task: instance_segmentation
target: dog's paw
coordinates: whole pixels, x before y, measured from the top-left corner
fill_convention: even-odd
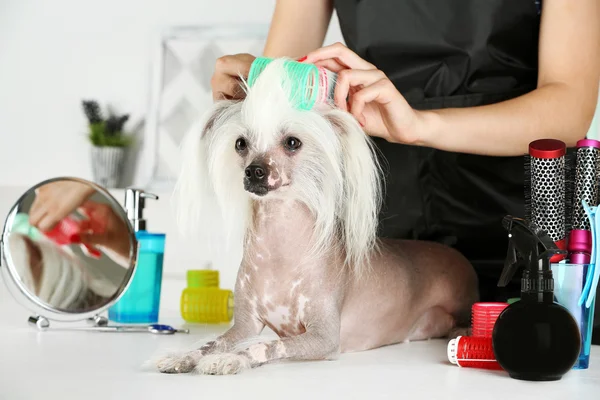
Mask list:
[[[198,362],[199,355],[195,352],[182,353],[184,354],[166,356],[161,358],[157,361],[156,365],[159,371],[163,373],[188,373],[194,370]]]
[[[199,360],[196,366],[195,371],[200,374],[211,375],[230,375],[237,374],[251,367],[250,360],[245,356],[238,354],[228,353],[208,355]]]

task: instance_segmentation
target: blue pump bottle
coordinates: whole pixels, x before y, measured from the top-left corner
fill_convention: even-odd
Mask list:
[[[131,283],[123,295],[108,311],[109,320],[121,323],[157,323],[159,318],[160,299],[162,282],[163,262],[166,234],[146,231],[146,222],[143,216],[143,210],[145,206],[145,199],[153,199],[158,200],[158,196],[144,191],[140,189],[128,188],[125,195],[125,208],[127,212],[128,218],[134,229],[138,244],[137,265]]]

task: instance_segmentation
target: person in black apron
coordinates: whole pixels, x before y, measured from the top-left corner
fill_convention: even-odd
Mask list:
[[[368,63],[383,73],[411,109],[421,111],[466,108],[498,103],[524,95],[536,89],[538,82],[538,50],[540,37],[541,1],[528,0],[333,0],[332,5],[337,14],[349,56],[356,57],[359,70]],[[506,289],[497,286],[508,248],[508,236],[501,223],[505,215],[524,216],[524,156],[479,155],[475,152],[442,150],[438,147],[393,142],[385,137],[374,137],[386,171],[386,196],[380,220],[380,236],[387,237],[437,241],[456,248],[470,260],[479,275],[481,301],[502,301],[519,296],[520,282],[518,275]],[[326,48],[309,52],[307,62],[318,61],[334,70],[338,60],[320,57],[331,50]],[[292,55],[272,50],[274,39],[270,36],[265,56]],[[600,332],[600,307],[596,307],[595,331]],[[241,55],[239,59],[245,60],[245,73],[253,57]],[[216,94],[225,92],[228,84],[214,86]],[[271,35],[282,30],[274,20]],[[573,142],[584,136],[585,132],[581,133]]]
[[[412,0],[392,1],[370,0],[335,0],[334,5],[347,47],[363,59],[374,65],[387,76],[413,109],[422,110],[471,107],[495,103],[521,95],[535,89],[537,81],[537,60],[540,20],[535,2],[527,0],[506,1],[490,0]],[[504,215],[524,216],[524,160],[522,156],[494,157],[438,150],[430,147],[407,145],[375,137],[375,141],[387,170],[385,202],[381,217],[381,236],[442,242],[459,250],[471,261],[480,276],[481,301],[497,301],[519,296],[519,276],[505,290],[496,287],[508,248],[507,233],[500,224]]]

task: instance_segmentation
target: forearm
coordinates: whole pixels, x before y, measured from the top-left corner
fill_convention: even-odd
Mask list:
[[[448,151],[495,156],[515,156],[527,153],[529,142],[542,138],[554,138],[562,140],[569,146],[575,145],[578,140],[584,138],[588,131],[595,111],[598,94],[598,79],[585,88],[575,88],[559,83],[545,85],[523,96],[492,105],[459,109],[447,109],[419,112],[421,145]]]
[[[298,58],[322,46],[331,18],[333,9],[332,0],[277,0],[268,36],[263,55],[269,57],[287,57]]]
[[[529,142],[541,138],[557,138],[571,146],[586,135],[590,126],[598,97],[598,86],[600,75],[600,56],[598,44],[600,40],[600,2],[596,0],[579,0],[575,2],[560,0],[544,0],[540,32],[539,54],[538,89],[518,98],[492,105],[473,108],[440,110],[422,114],[424,122],[423,144],[450,151],[503,156],[526,154]]]

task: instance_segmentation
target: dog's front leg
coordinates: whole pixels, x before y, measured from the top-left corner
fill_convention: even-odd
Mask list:
[[[240,341],[260,334],[265,325],[258,317],[253,307],[250,303],[250,295],[241,289],[236,289],[236,308],[234,324],[231,328],[214,340],[207,343],[197,349],[179,354],[169,355],[158,360],[157,367],[162,373],[186,373],[191,372],[202,358],[210,354],[231,352]]]
[[[211,354],[228,352],[232,350],[239,341],[259,334],[262,328],[253,329],[249,329],[250,325],[236,322],[231,328],[214,340],[207,343],[197,349],[177,354],[173,354],[160,358],[157,363],[157,367],[160,372],[167,373],[187,373],[192,371],[203,357]]]
[[[201,358],[197,364],[196,371],[202,374],[216,375],[235,374],[245,369],[257,367],[267,363],[282,360],[330,360],[338,357],[340,350],[340,330],[339,313],[312,321],[306,325],[306,332],[297,336],[285,337],[280,339],[252,345],[244,350],[233,353],[214,354]]]

